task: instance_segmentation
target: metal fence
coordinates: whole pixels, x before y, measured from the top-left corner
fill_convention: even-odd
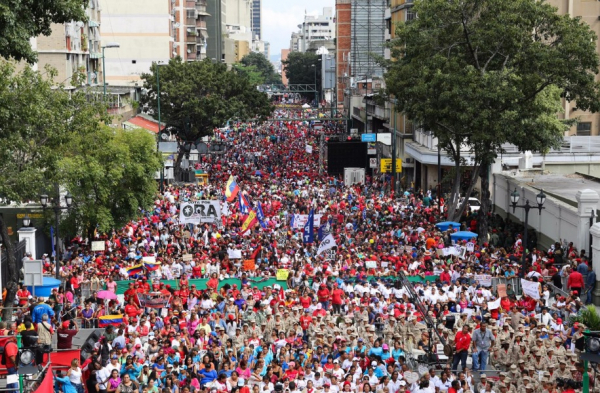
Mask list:
[[[19,280],[21,277],[23,266],[23,258],[25,257],[26,249],[26,242],[27,241],[23,240],[15,244],[15,257],[17,266],[17,270],[19,273]],[[3,252],[0,264],[2,283],[2,288],[6,288],[9,280],[8,265],[8,257],[5,252]]]
[[[522,291],[520,278],[516,277],[512,278],[500,277],[492,277],[492,287],[494,290],[496,289],[498,284],[505,284],[508,291],[508,286],[510,283],[512,289],[515,293],[518,296],[522,294]]]

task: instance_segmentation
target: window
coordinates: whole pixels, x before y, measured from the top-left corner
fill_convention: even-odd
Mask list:
[[[416,13],[410,9],[406,10],[406,16],[405,21],[410,21],[416,18]]]
[[[591,134],[591,122],[581,122],[577,124],[577,136],[590,136]]]

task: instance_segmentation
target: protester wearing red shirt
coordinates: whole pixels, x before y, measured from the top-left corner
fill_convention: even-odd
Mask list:
[[[453,360],[452,370],[458,370],[458,364],[461,363],[463,372],[466,368],[466,367],[469,350],[471,343],[471,335],[469,332],[469,327],[466,325],[464,325],[461,331],[456,334],[455,341],[455,354]]]
[[[584,286],[584,280],[582,274],[575,270],[574,270],[569,274],[568,279],[567,286],[570,290],[575,291],[577,291],[577,295],[581,294],[581,290]]]
[[[343,299],[345,298],[345,294],[343,290],[338,287],[337,284],[334,284],[334,288],[331,295],[331,300],[333,308],[333,313],[340,314],[342,311]]]
[[[313,320],[313,318],[311,317],[308,309],[305,309],[304,314],[299,318],[300,325],[306,335],[309,328]]]
[[[329,290],[325,284],[320,284],[320,288],[317,292],[318,301],[320,302],[324,310],[328,310],[330,296],[331,294]]]

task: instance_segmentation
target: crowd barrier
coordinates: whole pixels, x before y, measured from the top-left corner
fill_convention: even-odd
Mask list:
[[[274,278],[269,278],[265,280],[249,281],[251,286],[255,286],[261,289],[267,287],[271,287],[276,284],[280,285],[284,290],[288,289],[287,281],[281,281]],[[116,294],[124,294],[129,287],[129,283],[136,282],[132,280],[117,281]],[[440,277],[436,275],[434,276],[425,276],[424,278],[420,276],[409,276],[407,277],[409,281],[414,282],[435,281]],[[236,284],[240,289],[241,285],[241,280],[237,278],[228,278],[219,281],[218,289],[227,284],[231,285]],[[206,288],[207,279],[189,279],[189,285],[196,285],[197,288],[202,289]],[[179,280],[161,280],[161,283],[168,285],[175,289],[179,289]],[[367,280],[382,278],[380,277],[369,276]],[[393,280],[395,277],[385,277]]]

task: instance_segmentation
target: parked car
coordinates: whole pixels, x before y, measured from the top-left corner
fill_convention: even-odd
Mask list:
[[[475,212],[481,209],[481,203],[477,198],[473,197],[469,197],[468,200],[468,208],[469,208],[471,212]]]

